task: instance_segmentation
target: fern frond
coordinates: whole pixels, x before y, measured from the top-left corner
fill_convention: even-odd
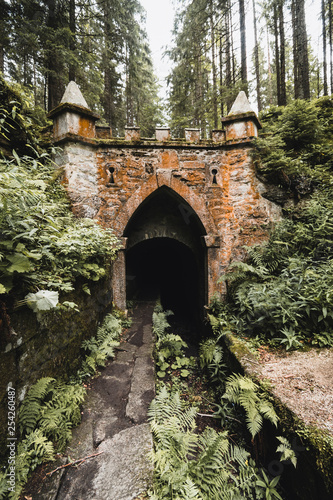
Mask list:
[[[7,478],[5,473],[0,472],[0,500],[4,500],[7,495],[8,491],[8,487]]]
[[[273,424],[277,427],[278,421],[279,419],[272,404],[269,401],[262,399],[259,404],[259,410],[263,417],[270,421]]]
[[[277,425],[278,418],[273,406],[264,396],[259,393],[259,387],[251,378],[238,374],[234,374],[227,378],[225,391],[223,398],[233,403],[240,405],[244,410],[246,414],[247,427],[253,438],[259,431],[260,431],[263,423],[263,417],[269,420],[275,425]]]
[[[50,377],[46,377],[41,379],[35,384],[31,387],[28,393],[25,397],[20,407],[19,414],[19,425],[22,433],[26,433],[28,434],[34,430],[40,418],[41,405],[41,401],[49,394],[53,391],[55,383],[55,379]]]

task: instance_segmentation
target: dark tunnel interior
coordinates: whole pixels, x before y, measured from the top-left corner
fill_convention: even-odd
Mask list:
[[[127,298],[138,300],[156,300],[160,298],[163,308],[172,310],[176,316],[181,317],[185,316],[195,318],[199,315],[200,303],[200,296],[199,292],[200,282],[200,275],[194,254],[185,244],[170,238],[153,238],[137,244],[127,252]]]
[[[143,300],[155,301],[160,298],[163,310],[173,310],[175,321],[182,321],[190,323],[196,328],[200,329],[203,321],[206,298],[206,250],[201,237],[206,234],[205,230],[198,216],[188,204],[170,188],[163,186],[150,195],[138,208],[132,216],[123,234],[127,239],[126,264],[126,288],[127,300]]]

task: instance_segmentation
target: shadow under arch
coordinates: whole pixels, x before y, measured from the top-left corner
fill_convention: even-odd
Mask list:
[[[207,255],[204,238],[207,234],[205,227],[200,218],[189,204],[179,194],[169,187],[164,185],[154,191],[146,197],[133,213],[126,226],[123,235],[127,239],[126,262],[126,286],[128,299],[156,300],[159,296],[164,308],[171,309],[177,314],[190,316],[198,322],[202,319],[203,307],[207,300]]]

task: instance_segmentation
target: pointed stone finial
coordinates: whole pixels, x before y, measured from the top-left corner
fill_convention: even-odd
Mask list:
[[[249,139],[258,136],[258,129],[262,127],[260,122],[256,114],[251,107],[247,97],[244,91],[240,91],[228,115],[221,120],[224,127],[226,141],[233,141]]]
[[[78,86],[75,81],[70,81],[66,88],[66,89],[60,103],[61,104],[67,103],[76,105],[84,107],[88,109],[89,109],[88,105],[80,90]]]
[[[228,115],[235,114],[239,114],[243,113],[254,112],[249,102],[245,92],[244,91],[240,91],[236,99],[233,104],[233,105],[228,114]]]
[[[78,136],[84,139],[93,139],[96,135],[96,130],[95,123],[100,117],[90,109],[77,84],[72,80],[67,87],[60,103],[58,106],[49,112],[48,117],[53,120],[53,136],[55,142],[62,140],[67,137],[72,136]]]

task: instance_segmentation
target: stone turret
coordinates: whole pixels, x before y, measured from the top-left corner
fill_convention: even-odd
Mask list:
[[[225,139],[226,141],[250,138],[258,136],[258,129],[263,128],[256,114],[251,107],[246,95],[244,91],[241,91],[238,95],[228,115],[221,119],[225,129]]]
[[[96,137],[95,123],[100,117],[89,108],[77,84],[72,80],[68,85],[59,105],[50,112],[48,116],[53,120],[53,131],[54,141],[57,142],[69,135],[74,135],[90,139]]]

